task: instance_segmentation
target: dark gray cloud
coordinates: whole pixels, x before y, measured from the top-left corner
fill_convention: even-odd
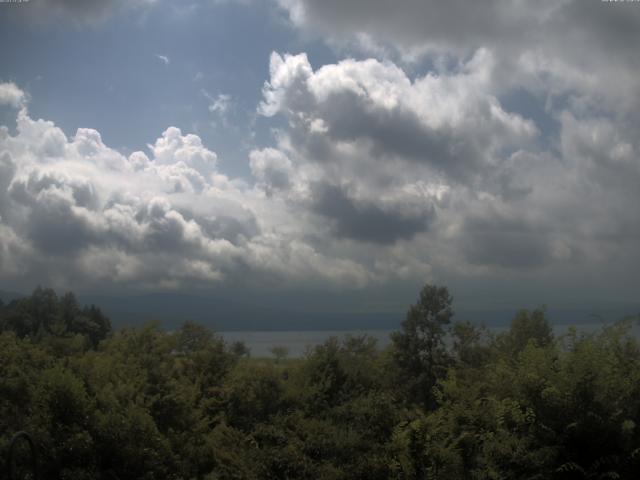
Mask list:
[[[10,153],[4,150],[0,155],[0,195],[5,195],[10,184],[15,174],[16,170],[16,166]]]
[[[492,91],[525,88],[548,96],[567,95],[601,108],[605,105],[615,108],[637,108],[640,91],[636,73],[640,63],[635,47],[640,41],[640,10],[634,2],[609,2],[598,0],[545,0],[533,3],[496,0],[469,3],[461,0],[442,2],[430,0],[355,0],[335,1],[309,0],[278,0],[279,4],[289,11],[293,23],[305,32],[314,31],[332,45],[351,46],[355,44],[374,54],[391,51],[400,52],[399,56],[412,61],[424,54],[437,65],[458,65],[480,48],[489,49],[495,56],[491,86]]]
[[[292,19],[297,25],[346,39],[360,33],[369,34],[374,41],[391,43],[406,49],[414,48],[437,47],[447,51],[472,51],[482,46],[512,52],[513,50],[555,46],[557,54],[562,54],[564,49],[579,52],[581,57],[594,54],[592,49],[577,46],[583,41],[599,53],[604,50],[620,52],[624,58],[638,62],[633,46],[640,40],[640,10],[630,2],[620,2],[616,5],[598,0],[545,0],[533,3],[504,0],[491,0],[470,3],[464,0],[441,2],[433,0],[279,0],[280,4],[290,12]]]
[[[290,160],[281,152],[275,149],[268,148],[261,150],[255,150],[250,153],[250,167],[253,175],[261,184],[269,196],[278,191],[288,190],[292,185],[293,167]]]
[[[192,255],[193,246],[189,245],[189,239],[186,232],[187,225],[183,216],[178,212],[172,209],[168,202],[158,199],[154,199],[139,212],[136,218],[144,228],[143,242],[140,246],[146,250],[150,251],[171,252],[183,252],[188,255]]]
[[[473,264],[480,265],[502,267],[512,269],[518,269],[541,268],[546,266],[552,258],[550,254],[548,246],[544,243],[544,239],[535,234],[507,232],[497,230],[476,233],[464,241],[462,251],[466,260]]]
[[[138,8],[153,5],[156,0],[34,0],[21,3],[18,8],[14,8],[8,13],[18,20],[39,23],[65,20],[77,24],[95,24],[103,21],[118,10]]]
[[[472,264],[516,269],[543,268],[553,259],[553,253],[550,241],[550,233],[547,226],[536,224],[524,218],[513,218],[503,217],[494,211],[483,217],[471,217],[464,222],[463,233],[460,237],[461,251],[467,260]]]
[[[562,116],[562,129],[561,142],[564,156],[581,162],[586,170],[589,180],[600,185],[604,188],[618,192],[622,190],[637,192],[637,187],[640,180],[640,144],[636,132],[637,125],[624,119],[616,119],[606,116],[597,115],[577,117],[566,111]]]
[[[437,129],[431,129],[422,122],[416,113],[400,105],[393,108],[386,108],[376,105],[371,105],[367,98],[348,91],[333,93],[319,106],[318,116],[327,124],[329,141],[355,142],[364,140],[371,143],[370,154],[376,157],[398,156],[406,159],[429,164],[456,179],[467,179],[482,163],[483,151],[488,145],[473,145],[483,140],[457,134],[448,126]]]
[[[42,202],[43,196],[52,195],[64,198],[67,203],[88,209],[95,209],[98,199],[91,183],[85,180],[70,178],[63,174],[57,172],[33,171],[25,178],[20,178],[11,184],[10,193],[12,198],[25,205],[30,206],[34,206]]]
[[[8,194],[8,188],[16,172],[17,168],[10,153],[6,151],[0,153],[0,221],[7,222],[7,216],[10,212]]]
[[[92,186],[89,182],[73,180],[58,174],[34,171],[25,178],[18,178],[12,182],[8,191],[11,199],[26,208],[27,213],[21,223],[27,237],[42,251],[52,254],[63,254],[78,250],[88,245],[96,238],[90,223],[89,216],[79,212],[76,208],[87,212],[96,206],[97,202]]]
[[[319,185],[315,184],[313,190],[312,210],[317,213],[326,217],[331,220],[335,234],[341,237],[368,243],[386,245],[391,244],[399,240],[407,240],[419,233],[425,232],[435,213],[433,206],[425,202],[420,209],[407,205],[389,205],[385,207],[371,202],[357,200],[349,196],[347,189],[334,185]]]
[[[559,53],[566,49],[568,54],[575,55],[582,61],[586,57],[596,57],[609,53],[613,54],[609,60],[627,64],[631,63],[635,67],[640,66],[640,60],[635,47],[640,41],[640,9],[631,2],[612,2],[617,4],[593,0],[584,1],[573,0],[560,3],[555,13],[543,22],[544,31],[539,33],[541,39],[543,34],[553,35],[546,40],[549,44],[554,43],[559,49]]]
[[[42,253],[55,255],[68,254],[80,251],[99,239],[85,219],[75,214],[69,204],[59,199],[51,199],[48,203],[32,210],[27,220],[26,236]]]
[[[558,2],[538,2],[534,5],[506,0],[491,0],[471,3],[464,0],[441,2],[429,0],[403,0],[399,1],[377,0],[280,0],[280,4],[289,10],[293,19],[297,24],[342,37],[348,37],[356,33],[368,33],[378,40],[392,41],[406,47],[422,46],[427,38],[447,48],[453,47],[466,49],[470,45],[481,45],[491,43],[506,36],[527,42],[527,35]]]

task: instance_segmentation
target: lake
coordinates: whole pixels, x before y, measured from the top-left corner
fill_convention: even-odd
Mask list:
[[[369,335],[377,340],[379,348],[383,348],[390,343],[390,334],[395,330],[387,329],[385,330],[315,331],[239,331],[217,332],[228,342],[243,341],[249,349],[252,357],[271,357],[271,349],[276,346],[281,346],[289,349],[289,357],[302,357],[308,348],[324,343],[331,336],[342,337],[349,335],[355,336],[362,335]],[[591,332],[601,327],[601,322],[575,325],[579,331]],[[567,332],[569,325],[556,325],[552,326],[557,337]],[[509,327],[494,327],[489,330],[498,333],[504,331]],[[637,324],[633,329],[636,335],[640,334]]]

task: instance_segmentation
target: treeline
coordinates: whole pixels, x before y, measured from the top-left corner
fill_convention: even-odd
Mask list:
[[[452,300],[446,288],[426,285],[387,349],[379,350],[371,337],[333,338],[309,352],[304,358],[276,361],[249,358],[241,345],[228,345],[207,328],[188,322],[175,332],[165,332],[156,324],[111,331],[110,323],[97,307],[80,307],[71,293],[58,298],[52,290],[38,289],[31,296],[0,307],[0,451],[5,455],[13,432],[26,429],[36,441],[39,452],[42,478],[81,479],[572,479],[640,479],[640,344],[631,331],[634,320],[630,318],[588,334],[574,330],[556,339],[543,309],[518,313],[508,331],[497,335],[473,324],[452,322]]]

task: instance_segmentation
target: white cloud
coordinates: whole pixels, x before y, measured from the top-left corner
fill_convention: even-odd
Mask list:
[[[26,101],[25,93],[17,87],[14,83],[8,82],[4,83],[0,83],[0,106],[10,106],[14,108],[19,108],[23,106]]]
[[[230,95],[221,93],[214,97],[207,90],[203,89],[201,91],[203,95],[209,102],[208,109],[211,113],[217,117],[225,127],[229,127],[229,114],[231,113],[233,106],[233,101]]]
[[[231,103],[231,99],[230,95],[224,94],[219,94],[212,102],[209,106],[209,111],[217,114],[223,117],[227,114]]]
[[[183,136],[181,130],[175,127],[169,127],[153,145],[149,145],[149,148],[153,154],[157,163],[165,165],[169,165],[178,162],[182,162],[205,174],[214,170],[217,162],[217,155],[203,146],[201,140],[197,135],[189,134]]]
[[[299,235],[304,228],[276,199],[270,206],[264,203],[264,190],[239,179],[231,179],[217,170],[217,155],[203,145],[199,137],[170,126],[145,152],[135,152],[127,157],[105,145],[97,130],[80,128],[70,139],[52,122],[32,119],[23,108],[18,114],[16,135],[12,135],[4,127],[0,139],[0,279],[28,286],[39,282],[68,287],[115,286],[136,288],[198,286],[238,281],[250,270],[256,282],[278,277],[283,285],[291,282],[360,285],[368,279],[366,269],[355,261],[329,256]]]
[[[166,66],[170,64],[170,60],[168,56],[159,54],[155,54],[155,57],[158,59]]]
[[[487,91],[486,63],[491,63],[491,53],[479,50],[458,72],[447,75],[428,75],[411,79],[396,64],[369,59],[363,61],[345,60],[313,71],[306,56],[271,54],[270,79],[263,87],[264,100],[259,106],[259,112],[264,116],[284,115],[292,127],[281,135],[281,148],[292,150],[294,155],[319,164],[332,164],[324,171],[332,176],[329,180],[336,182],[338,169],[342,178],[351,179],[370,177],[367,181],[397,185],[414,180],[416,174],[429,177],[432,182],[484,182],[514,151],[533,146],[539,131],[532,121],[504,110],[496,97]],[[331,161],[341,157],[341,162]]]

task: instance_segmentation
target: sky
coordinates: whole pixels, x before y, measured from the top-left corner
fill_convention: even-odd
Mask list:
[[[472,311],[548,305],[555,308],[637,308],[640,260],[640,2],[588,0],[488,0],[483,2],[414,0],[107,0],[32,0],[0,6],[0,290],[29,291],[39,284],[89,294],[125,295],[176,292],[290,306],[314,312],[403,312],[425,282],[449,286],[457,305]]]

